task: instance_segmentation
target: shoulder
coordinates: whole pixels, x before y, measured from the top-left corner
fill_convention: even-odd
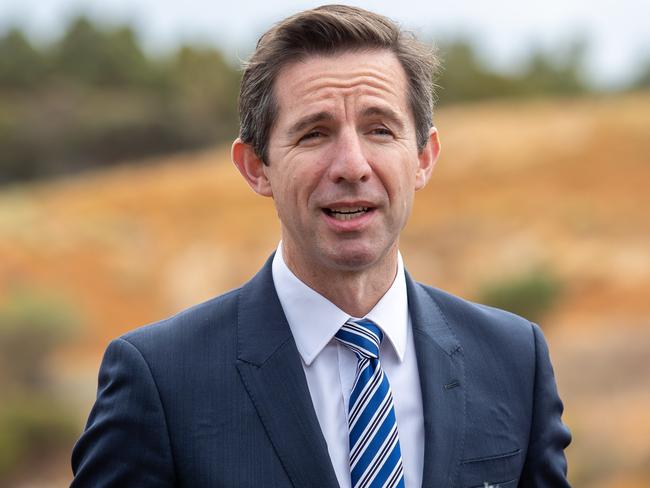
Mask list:
[[[158,355],[172,354],[176,351],[195,348],[203,344],[215,342],[227,342],[234,339],[237,321],[238,305],[238,300],[241,288],[238,288],[184,310],[168,318],[134,329],[118,338],[133,345],[144,357],[154,353]]]
[[[448,326],[466,351],[478,348],[483,349],[497,347],[502,351],[508,350],[517,355],[525,354],[532,358],[534,354],[536,335],[541,333],[538,326],[525,318],[504,310],[473,302],[433,287],[420,283],[415,283],[416,289],[420,290],[419,297],[425,296],[433,302]]]

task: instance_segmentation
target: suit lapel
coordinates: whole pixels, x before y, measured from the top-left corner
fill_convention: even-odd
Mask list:
[[[424,417],[425,445],[423,480],[423,487],[440,486],[455,486],[458,470],[464,433],[465,413],[465,388],[464,365],[462,350],[459,343],[433,298],[423,286],[413,281],[408,274],[406,276],[410,314],[413,328],[422,395]]]
[[[238,310],[238,358],[237,367],[245,387],[254,405],[279,458],[294,486],[299,487],[317,486],[322,487],[339,487],[330,459],[326,443],[321,431],[312,403],[299,354],[273,284],[271,268],[272,256],[261,271],[241,289]]]

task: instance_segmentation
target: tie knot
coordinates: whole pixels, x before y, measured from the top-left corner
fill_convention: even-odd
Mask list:
[[[379,354],[379,347],[383,338],[383,334],[379,327],[371,321],[367,319],[355,320],[349,319],[336,334],[335,338],[353,351],[359,358],[363,357],[368,358],[378,358]]]

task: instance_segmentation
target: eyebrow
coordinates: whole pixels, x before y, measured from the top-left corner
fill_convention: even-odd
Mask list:
[[[330,121],[334,119],[334,116],[330,112],[322,111],[312,114],[308,115],[300,119],[294,124],[289,128],[288,132],[289,136],[293,136],[304,131],[308,127],[319,122]]]
[[[289,137],[292,137],[302,132],[311,125],[322,122],[334,120],[334,116],[331,112],[321,111],[316,113],[307,115],[301,118],[289,128],[288,133]],[[404,126],[403,118],[395,111],[393,109],[375,106],[371,106],[363,110],[361,114],[363,118],[378,117],[387,119],[397,126],[398,130],[404,130],[405,124]]]

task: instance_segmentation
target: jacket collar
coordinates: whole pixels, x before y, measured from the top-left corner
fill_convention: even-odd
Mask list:
[[[271,257],[259,273],[242,288],[239,296],[237,334],[237,367],[245,387],[269,436],[270,440],[294,487],[316,486],[323,487],[339,487],[329,456],[327,446],[314,410],[298,351],[275,290],[271,270]]]
[[[423,486],[456,486],[464,434],[466,401],[464,360],[460,343],[454,334],[452,327],[436,302],[437,291],[413,281],[407,273],[407,286],[411,318],[422,394],[425,437],[425,445],[423,479]]]

